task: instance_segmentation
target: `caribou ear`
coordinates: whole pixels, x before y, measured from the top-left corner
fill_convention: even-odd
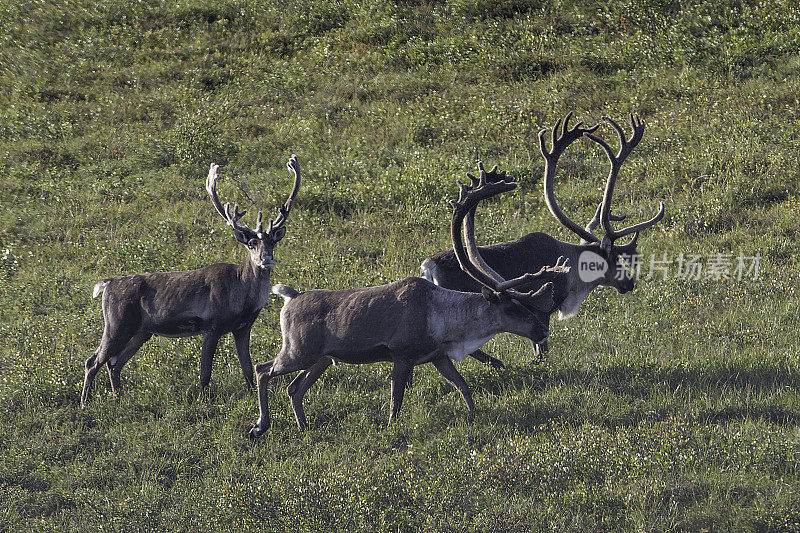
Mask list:
[[[273,239],[276,243],[282,239],[285,236],[286,232],[286,226],[280,226],[277,228],[273,229],[272,234]]]
[[[245,233],[239,230],[234,228],[232,231],[236,240],[243,244],[248,244],[249,240]]]

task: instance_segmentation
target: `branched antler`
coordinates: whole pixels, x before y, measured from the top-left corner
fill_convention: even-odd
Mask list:
[[[546,283],[537,289],[525,292],[518,291],[515,287],[550,278],[569,271],[566,260],[559,258],[556,265],[551,267],[542,267],[538,272],[525,274],[510,280],[506,280],[490,267],[482,257],[475,242],[473,217],[476,206],[481,201],[514,189],[518,184],[504,180],[488,181],[489,174],[484,170],[483,165],[479,163],[480,176],[476,181],[471,174],[472,185],[459,184],[460,191],[458,200],[451,202],[454,209],[451,224],[451,232],[456,258],[464,271],[496,295],[504,294],[524,304],[546,312],[551,311],[553,291],[552,283]],[[495,167],[491,170],[496,176],[500,176]],[[459,227],[464,231],[463,241]],[[465,218],[469,218],[470,224],[465,223]]]
[[[627,138],[621,126],[608,117],[602,117],[615,130],[620,141],[620,149],[616,155],[606,142],[595,135],[598,125],[582,129],[580,121],[573,129],[567,126],[573,113],[568,113],[564,119],[556,122],[551,131],[551,150],[547,149],[545,138],[546,128],[539,132],[540,149],[545,159],[544,186],[545,201],[552,214],[566,227],[581,237],[583,242],[603,242],[593,231],[602,224],[607,242],[612,243],[619,238],[632,233],[636,233],[657,223],[664,216],[664,207],[662,203],[657,214],[649,220],[618,231],[613,228],[611,222],[625,220],[626,215],[615,215],[611,214],[613,191],[621,165],[642,139],[644,128],[643,121],[631,114],[630,119],[633,130],[631,137]],[[599,144],[605,151],[611,164],[610,170],[602,200],[598,206],[593,218],[582,228],[563,213],[556,200],[554,190],[554,179],[556,165],[560,156],[569,145],[582,135]]]
[[[572,142],[585,135],[593,133],[600,125],[596,125],[586,128],[581,127],[582,122],[578,122],[572,129],[567,126],[572,115],[571,111],[564,117],[563,122],[560,118],[553,127],[551,137],[551,150],[547,149],[545,138],[546,128],[539,131],[540,150],[545,159],[544,186],[543,186],[546,204],[553,215],[563,225],[588,242],[601,242],[592,232],[583,228],[565,215],[559,206],[554,194],[554,181],[556,165],[560,156]]]
[[[488,183],[495,183],[507,181],[507,171],[499,171],[496,164],[488,173],[486,172],[482,161],[478,161],[479,177],[476,177],[472,174],[468,172],[467,175],[470,179],[473,186],[477,186],[481,179]]]
[[[206,183],[206,188],[212,203],[217,211],[231,228],[243,234],[246,239],[262,238],[264,234],[261,211],[258,213],[255,230],[239,223],[240,219],[245,215],[247,211],[239,211],[239,205],[234,203],[233,207],[228,203],[222,204],[216,192],[216,184],[218,177],[218,165],[212,164],[210,168]],[[297,156],[293,154],[287,163],[287,167],[294,175],[294,182],[292,190],[284,204],[279,207],[277,217],[270,222],[266,233],[272,235],[276,242],[283,236],[278,230],[284,226],[288,214],[291,209],[300,187],[299,165]]]
[[[294,175],[294,181],[292,190],[287,199],[282,206],[279,207],[279,212],[276,218],[271,221],[270,222],[267,233],[274,234],[274,232],[285,224],[286,218],[291,209],[300,187],[300,169],[296,154],[292,154],[292,155],[287,163],[287,169],[291,171]]]
[[[616,156],[611,147],[603,140],[589,132],[585,133],[585,136],[600,145],[606,153],[611,165],[600,209],[600,222],[608,239],[612,242],[631,233],[637,233],[657,223],[664,215],[664,205],[661,201],[658,213],[649,220],[618,231],[613,228],[611,222],[615,220],[622,220],[611,215],[611,205],[615,184],[622,164],[642,139],[644,128],[644,124],[642,120],[630,113],[629,117],[633,132],[628,140],[622,127],[609,117],[603,117],[616,131],[620,144],[620,148]]]
[[[232,212],[230,203],[225,203],[223,206],[218,197],[216,190],[216,184],[218,177],[218,170],[219,166],[215,164],[211,164],[206,183],[206,188],[212,203],[216,210],[222,217],[230,227],[244,234],[249,238],[255,238],[260,231],[262,214],[259,212],[257,220],[257,230],[253,230],[246,226],[239,223],[239,221],[246,213],[246,211],[239,211],[239,205],[234,203]]]

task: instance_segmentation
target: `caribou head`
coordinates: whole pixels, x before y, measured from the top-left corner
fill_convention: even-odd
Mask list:
[[[258,212],[255,230],[240,223],[239,220],[245,215],[246,211],[239,212],[239,206],[235,203],[232,208],[229,202],[222,205],[216,191],[216,185],[218,174],[218,165],[212,163],[206,182],[206,188],[212,203],[217,211],[232,229],[234,237],[248,248],[250,263],[259,269],[268,269],[274,264],[273,251],[275,246],[286,234],[285,220],[297,195],[300,186],[299,171],[299,164],[296,155],[292,155],[287,164],[287,168],[294,174],[294,182],[292,190],[284,204],[280,206],[276,218],[270,221],[265,232],[262,221],[262,211]]]

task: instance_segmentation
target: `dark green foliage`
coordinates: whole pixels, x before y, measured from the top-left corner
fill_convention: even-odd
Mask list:
[[[0,7],[0,519],[1,530],[472,530],[798,531],[800,398],[798,242],[800,223],[800,12],[794,2],[376,1],[101,1],[5,1]],[[570,110],[587,123],[637,112],[646,122],[645,138],[623,167],[614,211],[640,221],[666,201],[667,217],[640,239],[644,265],[653,257],[723,253],[761,257],[760,280],[644,278],[629,296],[600,290],[590,296],[575,319],[552,324],[551,355],[542,365],[531,365],[527,344],[501,335],[486,348],[509,365],[499,374],[468,360],[458,366],[475,393],[478,415],[470,419],[460,398],[432,368],[417,369],[398,424],[386,429],[389,365],[331,368],[305,398],[311,431],[298,435],[281,382],[273,390],[273,428],[254,446],[244,436],[257,415],[256,396],[245,389],[230,337],[221,342],[209,400],[195,403],[200,339],[153,339],[123,371],[123,395],[115,400],[102,373],[87,411],[78,408],[84,361],[95,348],[102,332],[100,304],[89,296],[96,279],[121,273],[186,269],[245,257],[207,200],[203,180],[211,162],[221,164],[220,196],[271,218],[292,183],[284,161],[297,152],[305,180],[277,253],[273,279],[301,290],[377,284],[416,274],[424,257],[449,245],[449,200],[478,159],[507,170],[521,187],[479,212],[479,241],[497,243],[536,229],[575,241],[548,214],[542,202],[537,132]],[[580,223],[591,218],[607,170],[605,156],[589,142],[578,142],[562,159],[556,190],[566,212]],[[254,361],[271,359],[281,345],[277,301],[262,312],[251,341]],[[615,144],[610,128],[600,133]]]

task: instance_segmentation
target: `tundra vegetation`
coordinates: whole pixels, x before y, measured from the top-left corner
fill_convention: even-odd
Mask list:
[[[800,324],[800,10],[794,1],[380,1],[6,1],[0,3],[0,530],[258,529],[327,530],[643,530],[790,531],[800,529],[800,358],[797,335]],[[571,111],[587,125],[636,113],[646,124],[645,136],[623,166],[615,194],[615,211],[638,223],[662,200],[667,214],[638,241],[644,271],[634,291],[594,290],[573,319],[552,323],[548,357],[534,366],[526,340],[500,334],[485,349],[507,365],[498,371],[469,358],[457,365],[473,393],[476,415],[470,415],[457,391],[427,365],[417,368],[401,415],[387,429],[389,364],[342,365],[329,369],[304,399],[310,429],[299,434],[280,378],[270,392],[272,427],[256,444],[245,438],[257,410],[257,397],[243,382],[233,338],[220,339],[208,397],[197,402],[200,338],[152,338],[124,368],[122,394],[115,398],[104,372],[94,382],[92,402],[80,409],[85,360],[97,346],[104,328],[99,301],[90,297],[96,280],[121,274],[194,269],[217,262],[243,262],[244,252],[209,204],[203,182],[212,162],[225,169],[219,195],[253,213],[281,205],[293,180],[283,165],[293,152],[303,164],[303,185],[270,276],[299,290],[379,285],[417,274],[421,260],[450,245],[449,218],[455,183],[480,160],[505,170],[520,187],[479,207],[477,242],[509,241],[533,230],[572,239],[545,207],[537,133]],[[556,185],[560,207],[576,222],[592,218],[608,172],[606,155],[592,141],[577,140],[560,159]],[[697,255],[707,268],[714,259],[760,256],[760,276],[729,279],[676,277],[677,264],[647,280],[651,257],[662,261]],[[273,298],[256,320],[251,337],[252,360],[266,362],[280,350],[279,301]]]

